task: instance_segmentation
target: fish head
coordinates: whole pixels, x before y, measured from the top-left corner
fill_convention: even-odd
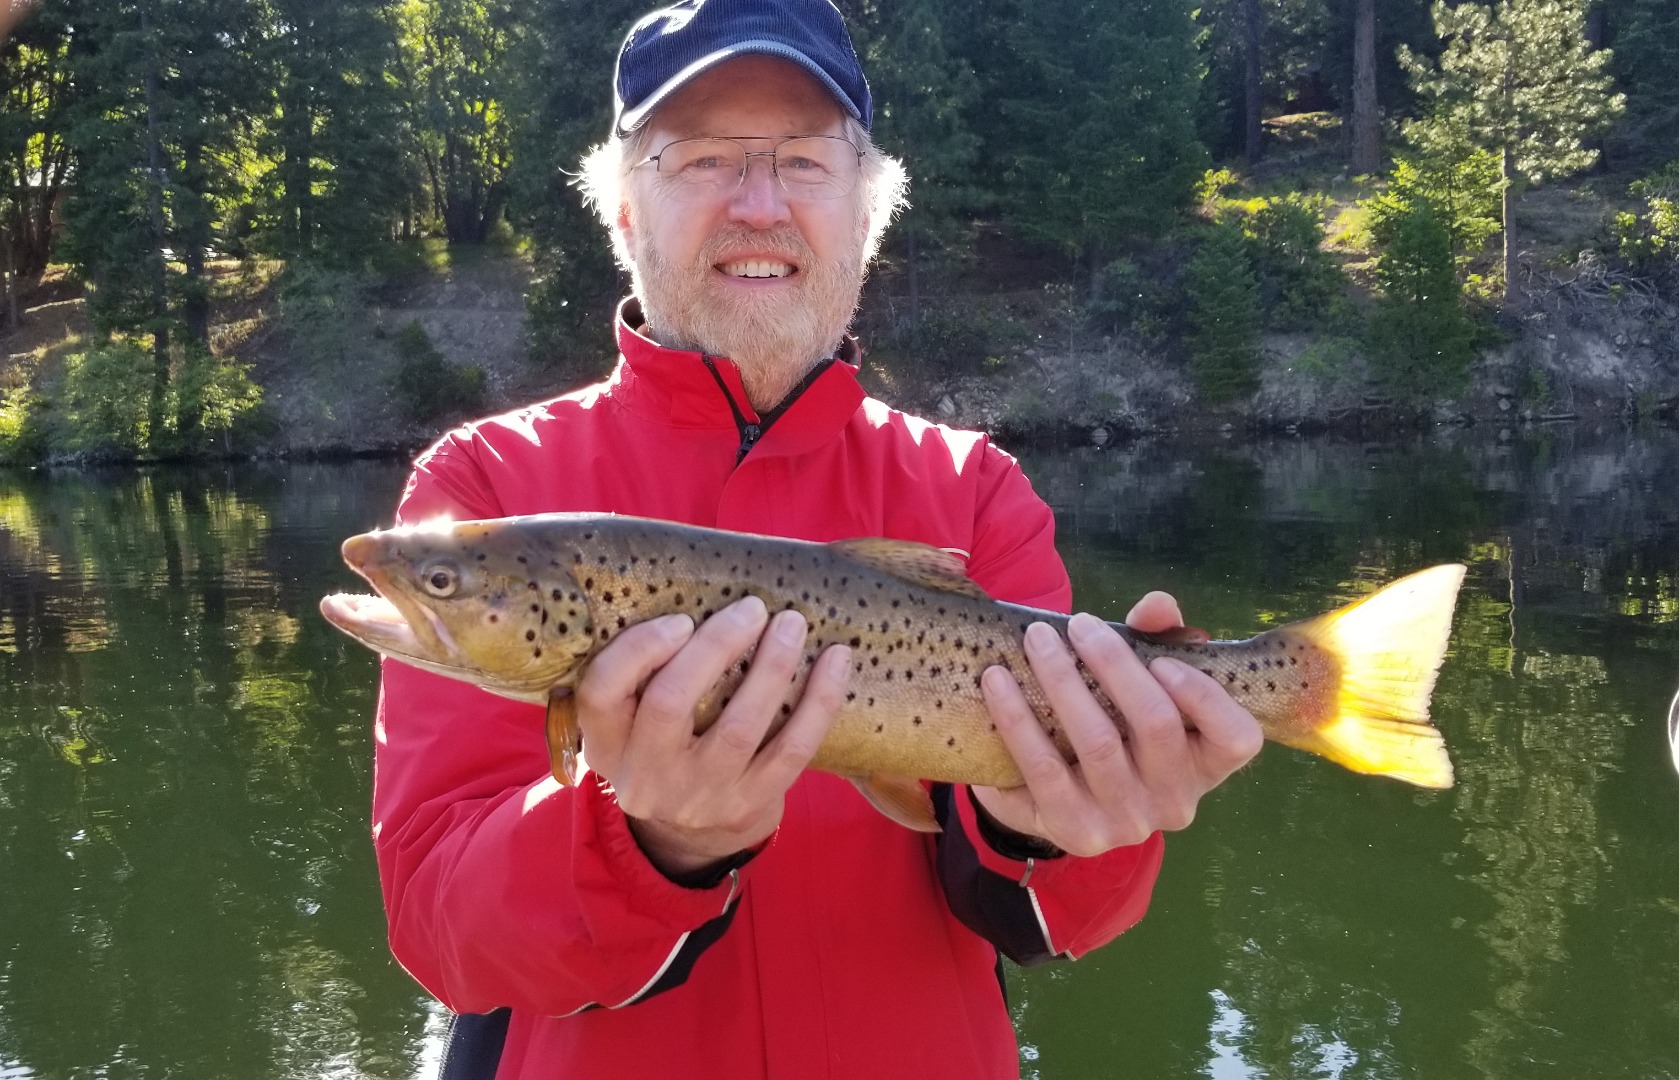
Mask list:
[[[514,698],[541,702],[553,688],[571,686],[595,644],[588,606],[562,562],[551,552],[540,550],[527,533],[495,521],[437,521],[350,536],[341,547],[345,562],[375,588],[377,596],[337,594],[321,601],[322,614],[337,627],[383,655]]]

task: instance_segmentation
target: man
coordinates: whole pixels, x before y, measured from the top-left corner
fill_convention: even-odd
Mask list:
[[[445,1074],[511,1077],[998,1077],[1018,1075],[1018,1056],[1000,982],[999,950],[1025,963],[1097,948],[1141,917],[1161,859],[1160,830],[1187,826],[1200,797],[1258,751],[1258,725],[1204,675],[1166,660],[1145,668],[1115,633],[1084,615],[1068,631],[1078,655],[1128,720],[1128,742],[1091,694],[1061,638],[1041,624],[1026,635],[1031,666],[1082,760],[1066,766],[1004,669],[983,673],[987,707],[1028,782],[1016,790],[933,788],[943,834],[916,834],[885,819],[840,778],[803,770],[843,701],[853,661],[844,645],[825,650],[788,722],[765,743],[808,631],[797,612],[769,613],[750,597],[701,622],[672,616],[626,629],[594,660],[575,697],[589,771],[575,789],[549,779],[541,711],[390,662],[385,669],[377,736],[375,833],[394,954],[452,1010],[496,1017],[457,1024]],[[996,597],[1066,611],[1071,589],[1053,545],[1053,519],[1014,462],[980,435],[942,429],[867,399],[856,382],[856,344],[845,337],[872,250],[899,198],[902,170],[869,143],[869,91],[840,17],[828,0],[690,0],[642,19],[619,52],[615,136],[587,162],[588,188],[635,283],[616,327],[621,361],[608,382],[450,433],[418,461],[398,514],[403,521],[575,510],[613,511],[821,541],[877,535],[930,543],[963,557],[971,577]],[[694,737],[693,706],[725,670],[750,654],[750,670],[715,726]],[[1152,593],[1130,615],[1142,629],[1177,626],[1176,603]]]

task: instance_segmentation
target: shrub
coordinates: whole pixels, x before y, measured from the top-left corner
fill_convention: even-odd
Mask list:
[[[1250,261],[1259,284],[1261,309],[1268,327],[1278,330],[1304,330],[1323,324],[1327,315],[1337,309],[1346,283],[1332,256],[1322,249],[1326,196],[1291,193],[1279,197],[1257,199],[1242,205],[1240,225]]]
[[[1404,400],[1417,400],[1459,393],[1466,384],[1473,353],[1473,327],[1462,302],[1450,227],[1427,197],[1393,203],[1384,213],[1381,229],[1384,246],[1376,261],[1376,274],[1383,293],[1367,331],[1372,374],[1392,393]]]
[[[1031,338],[1026,326],[993,304],[943,297],[925,300],[916,319],[898,318],[868,338],[870,356],[890,367],[934,380],[978,373],[1025,346]]]
[[[1259,361],[1257,338],[1260,323],[1258,283],[1251,266],[1243,235],[1239,228],[1226,222],[1207,229],[1197,250],[1185,270],[1190,373],[1199,392],[1209,404],[1221,404],[1247,395],[1257,388]]]
[[[1638,211],[1619,212],[1613,216],[1611,228],[1616,254],[1634,270],[1659,280],[1672,279],[1679,282],[1679,160],[1668,165],[1662,170],[1630,185],[1629,194],[1643,203]]]
[[[150,353],[133,342],[121,339],[95,343],[83,351],[67,356],[65,373],[60,392],[63,404],[63,448],[72,452],[133,455],[148,448],[153,434],[150,412],[155,384],[154,360]]]
[[[219,438],[224,450],[230,449],[232,429],[261,403],[262,388],[249,378],[249,366],[218,357],[200,348],[193,349],[171,379],[171,397],[174,440],[182,450],[203,450]]]
[[[27,464],[37,462],[46,456],[49,447],[46,415],[50,407],[50,402],[36,394],[29,386],[21,386],[0,392],[0,464]]]
[[[395,343],[401,361],[392,380],[393,389],[406,417],[417,423],[431,423],[445,416],[458,416],[481,411],[483,407],[486,378],[483,370],[475,365],[455,365],[446,360],[417,321],[409,320],[398,333]]]

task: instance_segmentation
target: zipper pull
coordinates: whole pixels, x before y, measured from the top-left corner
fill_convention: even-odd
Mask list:
[[[762,432],[761,426],[756,423],[744,423],[740,425],[741,441],[737,454],[737,465],[741,462],[759,438]]]

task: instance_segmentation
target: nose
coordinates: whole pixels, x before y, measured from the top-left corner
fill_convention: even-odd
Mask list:
[[[730,218],[756,229],[763,229],[790,221],[790,211],[784,190],[775,175],[771,157],[755,155],[747,156],[746,171],[730,202]]]

